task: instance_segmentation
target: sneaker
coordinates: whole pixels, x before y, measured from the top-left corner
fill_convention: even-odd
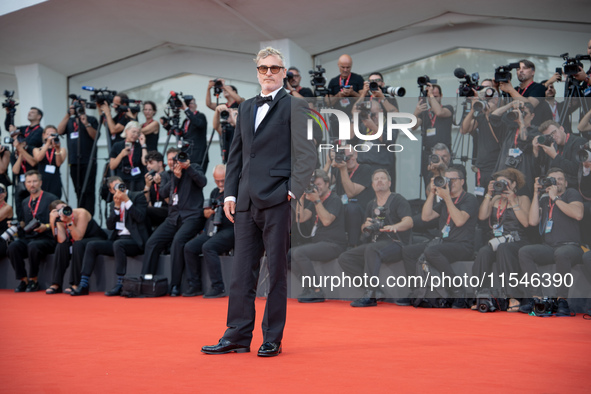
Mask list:
[[[571,316],[571,313],[567,300],[560,297],[557,301],[557,308],[556,315],[559,316]]]
[[[30,280],[27,285],[25,291],[28,292],[35,292],[39,290],[39,285],[37,281]]]
[[[409,298],[399,298],[394,301],[395,304],[399,306],[410,306],[411,304],[411,299]]]
[[[530,299],[523,299],[521,304],[519,308],[519,312],[526,313],[528,314],[532,312],[534,308],[535,302],[533,298],[528,298]]]
[[[298,302],[303,303],[315,303],[324,302],[325,300],[325,296],[322,290],[320,288],[319,291],[315,291],[309,288],[306,288],[298,298]]]
[[[27,282],[21,280],[19,284],[15,289],[14,291],[18,293],[19,292],[25,292],[27,288]]]
[[[219,298],[227,296],[224,289],[220,289],[212,288],[207,292],[206,292],[203,298]]]
[[[376,298],[364,297],[366,298],[361,298],[354,301],[349,304],[353,307],[366,307],[377,306],[377,303]]]

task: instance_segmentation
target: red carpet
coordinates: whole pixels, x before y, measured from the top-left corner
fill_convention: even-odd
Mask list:
[[[264,300],[257,300],[258,318],[251,353],[211,356],[200,353],[200,346],[217,343],[225,328],[227,299],[180,298],[136,299],[108,298],[99,293],[77,298],[64,295],[47,296],[43,293],[16,294],[9,290],[0,290],[0,393],[145,393],[250,392],[254,393],[313,392],[552,392],[563,393],[589,392],[588,376],[591,359],[591,322],[578,315],[573,318],[539,318],[502,312],[484,314],[468,310],[429,310],[385,304],[373,308],[353,309],[346,302],[336,301],[310,305],[289,301],[283,355],[268,359],[258,358],[255,353],[262,341],[260,329]]]

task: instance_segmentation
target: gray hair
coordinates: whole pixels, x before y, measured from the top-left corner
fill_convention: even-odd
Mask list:
[[[438,143],[434,145],[431,150],[433,152],[437,151],[441,151],[443,150],[449,152],[447,153],[451,153],[447,145],[443,143]]]
[[[253,59],[254,61],[257,65],[260,60],[265,58],[269,56],[275,56],[281,59],[282,65],[285,65],[285,60],[283,54],[278,50],[271,47],[267,47],[265,48],[260,50],[257,55],[255,59]]]
[[[135,121],[131,121],[127,123],[124,129],[124,133],[125,132],[129,129],[134,128],[138,128],[136,129],[141,130],[141,126],[140,126],[139,122]]]

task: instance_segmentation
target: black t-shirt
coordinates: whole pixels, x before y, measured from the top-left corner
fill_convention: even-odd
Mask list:
[[[533,82],[523,90],[517,86],[515,88],[519,94],[526,98],[533,97],[538,99],[539,103],[535,108],[534,111],[535,116],[532,120],[532,125],[538,126],[545,121],[552,119],[552,113],[548,105],[544,105],[545,97],[546,87],[539,83]]]
[[[405,217],[412,217],[411,207],[408,201],[401,195],[393,192],[389,198],[390,203],[386,202],[387,207],[380,210],[377,204],[377,198],[369,202],[366,208],[366,218],[378,219],[384,221],[384,226],[396,224],[400,222]],[[397,236],[392,233],[386,232],[380,233],[376,240],[377,241],[398,240],[398,237],[406,245],[409,243],[411,230],[406,230],[408,231],[397,232]]]
[[[152,151],[157,150],[158,146],[159,133],[159,129],[158,128],[158,132],[146,135],[145,136],[146,140],[146,144],[148,152]],[[142,128],[149,124],[150,123],[145,123],[141,125],[141,129]],[[151,121],[156,122],[156,119]]]
[[[365,187],[365,189],[355,197],[347,198],[348,202],[356,202],[362,206],[360,207],[366,207],[370,200],[375,197],[375,195],[371,186],[372,182],[372,171],[370,166],[366,164],[359,164],[358,167],[350,178],[352,182],[361,185]],[[341,171],[337,168],[333,168],[332,170],[335,174],[335,191],[339,197],[340,196],[346,195],[344,188],[341,181]]]
[[[69,164],[88,164],[90,161],[90,155],[94,141],[90,136],[84,124],[83,124],[76,118],[71,117],[68,121],[66,128],[67,135],[68,157]],[[92,116],[87,116],[88,123],[97,131],[98,126],[98,122],[96,118]],[[78,157],[78,145],[80,145],[80,157]]]
[[[555,246],[566,243],[573,243],[580,244],[580,232],[579,221],[568,216],[564,213],[554,204],[552,211],[552,227],[550,232],[546,233],[547,224],[549,220],[549,215],[551,203],[548,197],[544,197],[540,202],[540,206],[542,210],[539,230],[543,236],[544,243],[551,246]],[[564,202],[569,203],[576,201],[583,203],[583,198],[577,190],[568,187],[561,197]]]
[[[446,237],[442,237],[444,242],[452,242],[461,243],[468,247],[472,247],[474,241],[475,229],[478,219],[479,204],[475,196],[470,193],[463,192],[459,198],[453,198],[454,204],[460,211],[467,212],[470,216],[464,225],[460,227],[456,226],[453,220],[449,217],[449,235]],[[444,200],[442,200],[438,203],[434,204],[433,210],[439,214],[439,229],[442,230],[446,227],[448,219],[448,211],[447,206]]]
[[[451,112],[452,116],[448,117],[441,117],[437,116],[431,111],[425,111],[420,114],[422,121],[422,135],[423,155],[428,157],[431,153],[431,148],[438,143],[444,143],[451,151],[452,141],[451,135],[453,120],[453,115],[454,111],[452,105],[445,105],[442,107],[447,109]]]
[[[28,146],[37,147],[41,147],[43,144],[43,133],[44,129],[40,125],[32,126],[22,126],[18,128],[22,136],[24,136]]]
[[[24,214],[24,218],[25,226],[31,222],[34,217],[41,222],[42,225],[49,223],[49,205],[54,201],[58,199],[56,196],[48,192],[42,192],[39,198],[30,202],[31,196],[29,196],[23,200],[22,207]],[[51,230],[40,233],[33,231],[29,234],[25,234],[25,238],[53,238]]]
[[[560,168],[565,171],[566,179],[568,183],[568,187],[578,189],[578,175],[580,163],[577,160],[577,154],[582,145],[587,142],[584,138],[571,134],[567,134],[567,138],[563,147],[555,146],[558,155],[553,159],[546,155],[542,148],[539,149],[539,155],[543,164],[541,173],[546,173],[551,168]]]
[[[188,108],[185,112],[187,117],[183,123],[182,128],[184,135],[184,139],[192,142],[191,148],[189,148],[190,152],[190,157],[191,163],[195,163],[201,165],[206,153],[207,141],[207,120],[204,114],[198,111],[192,113]]]
[[[309,88],[301,87],[301,88],[298,92],[301,96],[306,97],[315,97],[313,91]]]
[[[113,119],[115,125],[119,124],[125,127],[132,119],[131,119],[124,113],[117,112],[116,116]],[[117,134],[110,134],[111,138],[111,143],[113,146],[113,144],[124,140],[121,135],[123,133],[119,133]]]
[[[140,179],[146,173],[146,169],[141,160],[142,152],[141,144],[136,141],[133,146],[133,151],[131,164],[129,159],[129,155],[122,158],[119,165],[115,171],[115,175],[119,176],[125,181]],[[111,150],[110,158],[116,158],[125,147],[125,141],[121,141],[114,144]],[[135,168],[137,168],[141,171],[135,175],[131,175]]]
[[[483,172],[492,172],[496,165],[500,152],[502,137],[498,132],[491,128],[492,126],[484,115],[476,118],[477,124],[478,140],[477,149],[478,153],[475,165]]]
[[[341,200],[336,194],[331,192],[330,194],[322,203],[325,209],[331,214],[335,216],[335,218],[331,224],[327,227],[324,226],[321,220],[317,216],[315,206],[312,202],[308,201],[305,208],[312,212],[312,216],[309,220],[313,222],[316,229],[315,235],[311,238],[310,242],[329,242],[341,245],[346,245],[347,241],[345,231],[345,220],[343,212],[343,206]]]
[[[363,89],[364,81],[363,77],[355,73],[351,73],[347,79],[343,80],[341,79],[340,75],[331,79],[327,87],[329,94],[333,96],[340,92],[342,87],[350,84],[352,88],[356,93]],[[334,103],[334,107],[343,111],[350,114],[357,97],[340,97],[334,100],[339,100]],[[335,117],[331,117],[332,120]]]

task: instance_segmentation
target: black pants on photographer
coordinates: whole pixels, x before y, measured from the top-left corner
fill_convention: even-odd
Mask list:
[[[497,266],[497,274],[505,273],[505,285],[511,273],[520,273],[520,269],[518,253],[520,248],[529,244],[526,240],[518,242],[506,243],[499,244],[496,252],[492,250],[491,246],[487,244],[479,250],[472,268],[472,275],[481,278],[485,275],[484,281],[480,287],[484,289],[493,289],[494,284],[500,284],[496,275],[492,282],[489,276],[493,271],[493,265],[496,260]],[[502,289],[494,288],[499,290],[497,295],[512,298],[523,298],[525,295],[520,287],[514,288],[507,286]],[[475,291],[480,289],[471,288],[470,290]]]
[[[181,286],[182,274],[185,265],[184,250],[185,244],[199,233],[203,228],[205,221],[205,217],[194,218],[182,220],[180,216],[175,220],[168,218],[158,227],[146,243],[142,271],[142,275],[151,274],[156,274],[160,255],[168,245],[171,245],[170,254],[172,265],[171,282],[171,286]]]
[[[221,291],[225,290],[222,274],[221,265],[220,254],[229,252],[234,246],[234,228],[227,228],[217,232],[211,237],[204,232],[185,244],[184,251],[185,263],[187,267],[188,279],[189,284],[195,288],[202,289],[201,269],[201,263],[198,256],[203,253],[203,262],[205,263],[211,282],[211,287],[217,290]]]
[[[391,262],[399,262],[402,258],[403,245],[399,242],[386,240],[373,243],[363,244],[344,253],[339,257],[339,263],[344,272],[350,276],[363,276],[363,274],[378,277],[382,263]]]
[[[81,278],[81,272],[86,248],[89,243],[93,241],[98,241],[102,239],[98,237],[94,238],[85,238],[81,240],[73,242],[67,241],[68,242],[59,243],[55,249],[53,278],[52,283],[58,285],[62,288],[64,275],[71,261],[72,264],[70,272],[69,283],[71,285],[79,285]],[[70,255],[70,249],[71,248],[72,252]]]
[[[96,196],[96,176],[97,170],[96,163],[93,162],[90,172],[87,186],[82,196],[81,194],[87,170],[89,166],[88,164],[70,164],[70,176],[74,186],[79,208],[83,208],[90,212],[91,216],[94,216]]]
[[[131,236],[121,236],[116,240],[94,240],[88,243],[86,247],[81,273],[82,275],[90,277],[93,272],[98,255],[105,255],[114,257],[116,265],[116,275],[125,277],[127,265],[127,256],[136,256],[142,254],[143,250]]]
[[[360,243],[361,231],[361,227],[365,220],[365,214],[364,209],[359,203],[355,202],[350,202],[344,205],[345,213],[345,228],[347,232],[348,238],[348,244],[351,246],[356,246]]]
[[[56,242],[53,238],[33,239],[28,239],[18,239],[12,242],[8,247],[7,254],[15,271],[16,279],[27,278],[27,271],[25,265],[25,260],[28,256],[30,265],[28,277],[33,278],[37,277],[39,272],[39,266],[42,260],[48,255],[54,252],[56,246]]]
[[[316,272],[314,268],[313,261],[320,262],[328,262],[339,257],[339,256],[345,249],[345,245],[341,245],[334,243],[323,241],[298,246],[289,250],[288,259],[291,263],[291,270],[300,280],[303,276],[316,277]]]
[[[527,273],[530,280],[530,285],[524,290],[528,296],[551,296],[550,292],[552,288],[542,287],[542,288],[531,285],[531,275],[539,272],[537,267],[552,264],[556,264],[556,272],[562,276],[562,286],[556,288],[556,297],[564,298],[568,298],[568,294],[569,288],[564,285],[565,279],[565,275],[571,272],[573,266],[582,262],[583,251],[579,245],[561,245],[553,247],[548,245],[541,244],[525,246],[519,250],[519,262],[522,272]]]

